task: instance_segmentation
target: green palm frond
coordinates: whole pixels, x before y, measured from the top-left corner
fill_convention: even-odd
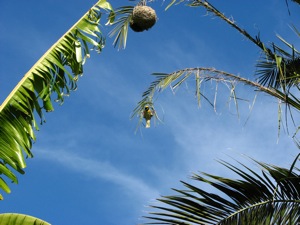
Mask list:
[[[0,214],[0,224],[5,225],[49,225],[51,224],[47,222],[32,216],[22,214],[12,213],[3,213],[5,214]]]
[[[262,56],[257,65],[258,69],[257,71],[258,79],[261,84],[270,87],[283,89],[288,95],[291,87],[298,87],[299,83],[300,73],[300,55],[299,51],[295,49],[293,45],[290,44],[278,35],[278,38],[292,51],[289,53],[283,49],[273,43],[274,54],[274,58]]]
[[[161,197],[158,201],[164,204],[150,206],[156,210],[149,213],[149,216],[144,216],[150,221],[145,224],[166,224],[179,225],[208,224],[231,225],[236,224],[245,225],[254,224],[258,225],[277,224],[297,224],[300,220],[299,209],[300,211],[300,176],[295,172],[299,172],[298,168],[291,169],[278,167],[255,161],[262,169],[260,174],[242,164],[242,169],[224,161],[219,162],[238,175],[241,179],[233,179],[221,177],[206,173],[192,175],[192,179],[209,185],[221,194],[216,194],[209,192],[183,181],[182,182],[186,189],[183,190],[175,189],[176,195]]]
[[[33,156],[31,151],[32,145],[36,138],[33,130],[38,129],[38,124],[44,122],[44,117],[43,112],[54,111],[53,102],[56,101],[63,103],[64,97],[69,95],[71,90],[76,90],[78,77],[83,74],[83,66],[86,59],[90,57],[90,47],[100,52],[104,44],[104,39],[99,28],[102,10],[112,10],[112,8],[106,0],[100,0],[51,47],[35,64],[24,76],[21,80],[0,106],[0,121],[1,125],[0,130],[0,188],[9,194],[10,190],[3,178],[5,176],[17,184],[17,177],[11,172],[11,168],[21,173],[26,166],[24,158]],[[36,120],[40,117],[40,123]]]

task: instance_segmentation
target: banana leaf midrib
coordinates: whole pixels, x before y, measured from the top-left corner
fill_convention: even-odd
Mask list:
[[[77,26],[81,21],[83,19],[88,15],[89,11],[83,15],[65,34],[59,38],[57,42],[52,45],[44,54],[31,68],[23,77],[10,93],[0,106],[0,114],[3,110],[12,99],[15,94],[30,76],[35,69],[36,71],[37,66],[41,64],[53,50],[54,49],[56,49],[61,42],[67,35],[68,34],[72,32],[72,30],[76,29]],[[94,5],[97,5],[98,1],[97,3]]]
[[[57,101],[63,104],[64,96],[68,95],[70,90],[76,90],[77,77],[83,73],[83,65],[86,58],[89,58],[89,43],[100,53],[102,49],[102,36],[99,27],[102,10],[113,11],[110,3],[105,0],[98,0],[73,26],[50,47],[22,78],[9,94],[0,106],[1,133],[0,138],[0,162],[2,166],[0,168],[0,188],[7,193],[11,193],[7,183],[2,178],[2,174],[17,184],[18,180],[11,170],[13,169],[24,175],[23,169],[26,167],[25,157],[34,157],[31,152],[32,144],[36,139],[34,129],[39,130],[35,117],[36,115],[40,118],[42,123],[44,119],[43,111],[49,112],[54,110],[52,103],[52,94],[57,93]],[[0,193],[0,200],[4,199]],[[80,37],[76,34],[81,32]]]

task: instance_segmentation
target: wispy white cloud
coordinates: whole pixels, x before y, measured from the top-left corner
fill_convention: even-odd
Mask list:
[[[195,100],[193,104],[193,95],[190,100],[186,99],[183,101],[182,97],[177,95],[175,101],[167,101],[164,105],[166,111],[176,108],[172,113],[168,113],[168,120],[165,125],[170,127],[174,135],[174,139],[180,149],[179,154],[177,157],[185,166],[185,170],[190,170],[191,173],[199,171],[207,172],[222,176],[226,176],[227,170],[221,165],[214,160],[223,159],[226,161],[231,161],[230,157],[245,161],[241,155],[246,155],[255,159],[280,166],[289,166],[292,162],[297,154],[298,150],[289,136],[282,131],[277,144],[278,124],[276,99],[267,99],[262,97],[257,101],[251,114],[248,123],[244,125],[246,119],[250,113],[249,109],[240,109],[241,118],[240,121],[236,115],[232,116],[225,108],[221,114],[215,114],[212,108],[203,107],[197,110],[192,104],[197,105]],[[246,164],[251,163],[250,159]]]
[[[52,151],[42,150],[37,154],[40,159],[49,160],[60,164],[70,170],[74,172],[83,174],[91,178],[96,178],[100,180],[105,180],[110,182],[122,188],[127,194],[134,193],[134,196],[139,198],[142,200],[146,200],[155,198],[159,196],[158,192],[155,188],[151,187],[142,180],[137,177],[133,175],[122,172],[108,161],[102,161],[94,159],[84,157],[75,153],[71,153],[62,150],[58,151]]]

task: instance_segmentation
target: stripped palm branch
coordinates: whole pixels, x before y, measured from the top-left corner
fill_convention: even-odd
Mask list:
[[[276,88],[281,88],[284,93],[289,94],[290,87],[297,86],[299,82],[300,70],[300,58],[299,51],[296,50],[293,45],[290,44],[282,38],[278,36],[281,41],[292,51],[289,53],[272,42],[270,49],[263,43],[258,35],[254,37],[249,34],[246,30],[239,27],[235,21],[227,17],[206,0],[191,0],[187,5],[191,7],[203,7],[210,13],[220,18],[244,36],[262,50],[262,56],[260,60],[257,65],[258,69],[257,72],[258,78],[258,82],[266,86]],[[177,1],[173,0],[167,8],[168,8],[175,3],[179,3],[183,1]],[[299,37],[299,33],[295,27],[294,28]]]
[[[252,37],[248,32],[237,25],[235,21],[227,17],[206,0],[194,0],[187,5],[192,7],[196,7],[203,6],[207,11],[220,18],[239,32],[258,47],[262,50],[262,56],[260,60],[257,65],[258,69],[257,72],[258,78],[258,82],[265,86],[272,87],[277,89],[279,88],[288,95],[291,87],[298,86],[300,74],[300,58],[299,51],[296,50],[293,45],[289,44],[289,43],[279,36],[277,37],[292,51],[289,53],[272,42],[269,49],[261,40],[259,35]],[[296,28],[294,27],[295,32],[300,36]]]
[[[232,179],[218,176],[206,173],[195,174],[191,177],[197,182],[208,185],[220,194],[206,191],[194,185],[181,181],[185,188],[184,190],[174,189],[176,194],[171,196],[164,196],[158,199],[159,204],[149,206],[154,209],[145,216],[147,220],[146,224],[194,225],[195,224],[207,225],[211,224],[226,225],[231,225],[236,224],[245,225],[254,224],[258,225],[279,224],[298,224],[300,221],[300,182],[299,169],[293,166],[290,168],[283,168],[259,162],[254,160],[257,165],[261,167],[261,174],[241,163],[242,169],[227,162],[223,161],[218,161],[239,176],[239,179]]]
[[[188,68],[181,70],[176,71],[172,73],[152,73],[156,78],[150,85],[148,89],[143,93],[141,102],[140,100],[137,105],[133,111],[131,118],[135,118],[138,117],[140,122],[142,118],[141,114],[143,110],[145,105],[151,105],[154,109],[154,101],[159,93],[163,91],[169,86],[173,91],[178,88],[191,77],[194,77],[195,83],[195,93],[197,100],[199,106],[200,106],[202,98],[207,101],[215,108],[216,100],[217,88],[215,89],[215,93],[213,99],[209,99],[209,98],[202,90],[201,86],[208,82],[208,83],[215,82],[216,86],[221,83],[227,87],[229,91],[229,98],[234,100],[236,106],[239,99],[236,95],[235,87],[239,83],[247,85],[253,88],[258,91],[263,92],[280,100],[280,104],[285,103],[290,106],[297,110],[300,110],[300,100],[296,96],[292,95],[288,96],[283,92],[277,89],[270,87],[266,87],[257,82],[252,81],[248,79],[232,74],[212,68],[203,68],[200,67],[196,68]]]
[[[270,48],[266,47],[266,46],[260,39],[259,35],[253,37],[244,29],[237,25],[237,24],[234,20],[227,17],[216,8],[210,3],[206,0],[193,0],[187,5],[190,7],[203,7],[210,13],[220,18],[224,21],[229,25],[235,29],[253,43],[258,47],[269,57],[273,58],[274,56],[274,54]]]
[[[39,130],[37,117],[40,118],[40,123],[44,122],[44,111],[48,112],[54,110],[53,103],[55,100],[62,104],[65,96],[69,95],[71,90],[76,90],[78,77],[83,74],[83,66],[86,59],[90,57],[90,48],[100,52],[104,44],[104,39],[99,28],[101,16],[104,12],[112,10],[111,5],[105,0],[100,0],[81,18],[43,55],[25,75],[0,106],[0,175],[0,188],[10,194],[10,189],[3,177],[6,177],[16,184],[18,181],[16,175],[11,171],[13,169],[23,174],[26,166],[24,157],[33,157],[31,150],[32,144],[36,139],[34,130]],[[1,200],[3,195],[0,195]]]
[[[271,44],[271,48],[268,48],[260,39],[259,35],[252,37],[248,32],[237,25],[235,21],[227,17],[206,0],[192,0],[190,1],[186,1],[190,7],[203,7],[210,13],[220,18],[244,36],[258,47],[259,47],[262,52],[262,56],[257,65],[257,82],[242,78],[235,75],[209,68],[183,69],[170,74],[156,73],[157,78],[143,94],[142,99],[132,113],[133,117],[140,115],[144,102],[151,102],[153,105],[153,97],[155,92],[163,90],[172,83],[171,88],[173,89],[181,85],[191,74],[195,75],[196,85],[196,94],[199,105],[201,97],[202,97],[210,102],[210,104],[214,106],[215,101],[210,101],[200,90],[201,84],[208,79],[212,79],[219,82],[221,78],[223,84],[227,84],[231,91],[231,96],[237,104],[235,93],[235,81],[249,85],[274,97],[278,98],[280,103],[285,102],[287,111],[292,119],[293,121],[292,108],[300,110],[299,106],[300,100],[294,92],[299,90],[300,62],[299,52],[289,43],[279,36],[277,37],[292,51],[289,53],[273,43]],[[201,78],[196,74],[200,71],[210,72],[211,76],[208,78],[201,73],[202,77]],[[184,1],[178,0],[172,0],[167,7],[168,8],[175,4],[178,4]],[[300,32],[294,27],[295,32],[300,36]],[[279,118],[281,122],[281,109],[278,114]],[[287,117],[288,113],[285,114]]]

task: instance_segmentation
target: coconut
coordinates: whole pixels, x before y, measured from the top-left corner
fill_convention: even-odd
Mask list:
[[[145,6],[135,6],[133,10],[132,15],[130,22],[130,26],[133,31],[138,32],[142,32],[142,31],[150,29],[156,22],[157,19],[155,11],[151,7]]]

